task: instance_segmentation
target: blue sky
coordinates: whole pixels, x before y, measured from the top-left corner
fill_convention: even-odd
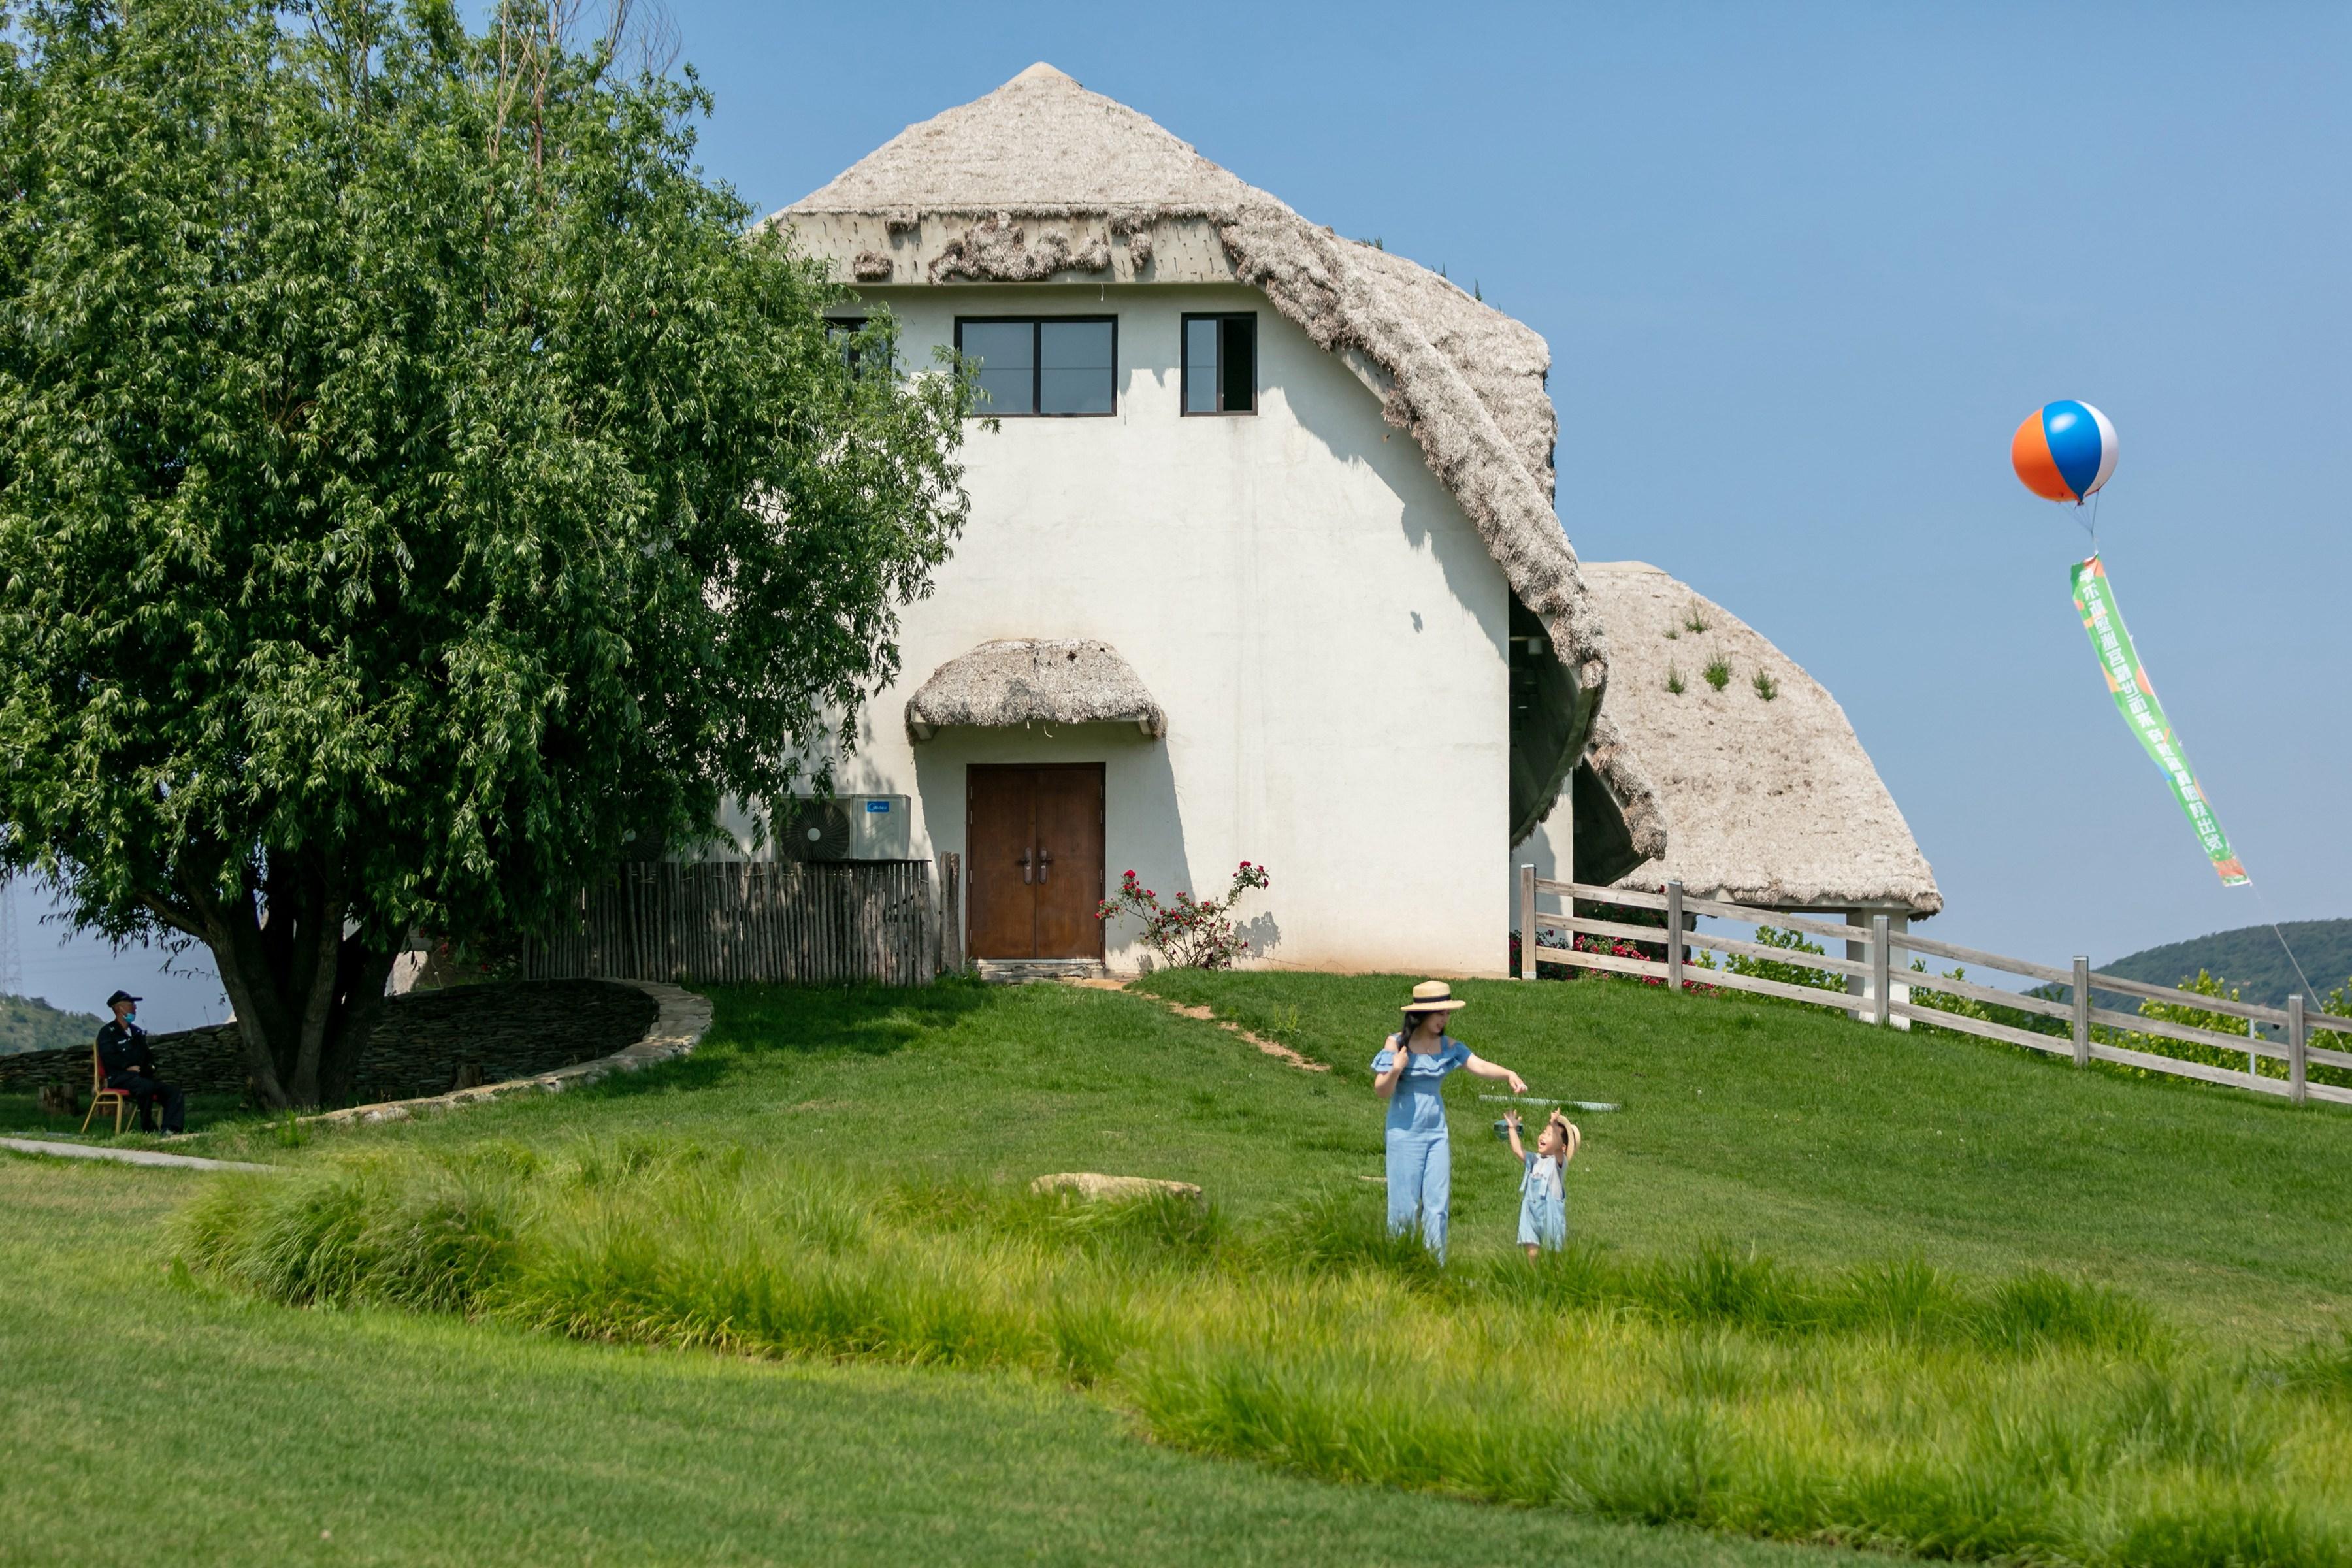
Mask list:
[[[2106,411],[2122,439],[2099,530],[2120,603],[2220,816],[2279,920],[2352,915],[2348,488],[2352,488],[2352,7],[2332,5],[1212,6],[803,5],[672,0],[684,49],[717,98],[704,162],[764,212],[803,195],[912,121],[982,94],[1040,58],[1139,110],[1310,217],[1446,270],[1548,336],[1560,418],[1559,511],[1580,555],[1650,560],[1730,606],[1840,698],[1935,867],[1948,904],[1928,932],[2027,956],[2100,958],[2264,917],[2254,892],[2221,889],[2157,773],[2112,710],[2064,587],[2084,538],[2066,510],[2030,497],[2007,470],[2009,433],[2039,403],[2075,396]],[[26,987],[64,1002],[152,965],[26,931]],[[190,980],[150,1004],[161,1022],[197,1021],[217,985]]]

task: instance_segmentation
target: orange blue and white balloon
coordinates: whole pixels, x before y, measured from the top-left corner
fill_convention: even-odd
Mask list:
[[[2018,478],[2031,491],[2049,500],[2080,502],[2106,484],[2115,468],[2118,448],[2116,429],[2102,412],[2084,403],[2063,399],[2045,405],[2023,420],[2011,439],[2011,461]]]

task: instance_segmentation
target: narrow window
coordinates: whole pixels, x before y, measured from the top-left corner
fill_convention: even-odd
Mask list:
[[[1236,315],[1225,317],[1220,324],[1221,411],[1226,413],[1255,413],[1255,407],[1256,356],[1255,315]]]
[[[981,404],[973,412],[983,416],[1105,416],[1115,413],[1117,341],[1115,319],[1105,317],[958,319],[957,352],[977,362]]]
[[[1186,415],[1246,414],[1255,412],[1255,316],[1252,314],[1190,315],[1182,317],[1182,412]]]
[[[1206,316],[1183,317],[1183,353],[1182,379],[1183,414],[1213,414],[1220,411],[1218,361],[1219,318]]]
[[[830,318],[825,321],[828,339],[853,375],[869,368],[879,371],[887,366],[887,353],[859,342],[860,336],[869,324],[867,318]]]

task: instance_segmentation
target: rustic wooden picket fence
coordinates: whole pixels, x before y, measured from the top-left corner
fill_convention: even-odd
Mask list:
[[[2313,1099],[2352,1104],[2352,1089],[2308,1081],[2311,1064],[2352,1069],[2352,1051],[2313,1046],[2311,1035],[2324,1032],[2352,1047],[2352,1018],[2311,1010],[2299,994],[2284,1009],[2203,995],[2095,972],[2081,955],[2065,970],[1891,930],[1889,917],[1876,914],[1868,927],[1686,896],[1680,881],[1669,881],[1664,894],[1543,879],[1523,865],[1519,890],[1520,976],[1532,979],[1540,962],[1654,980],[1673,990],[1700,984],[1835,1009],[1880,1026],[1900,1018],[2071,1058],[2077,1067],[2102,1060],[2286,1098],[2296,1104]],[[1798,931],[1861,947],[1863,957],[1816,955],[1684,929],[1679,942],[1668,935],[1699,915]],[[2160,1001],[2280,1027],[2284,1039],[2225,1033],[2095,1006],[2094,990]],[[1693,947],[1724,954],[1793,963],[1860,981],[1859,990],[1832,991],[1691,964],[1684,954]],[[2068,1001],[2050,1000],[1909,968],[1914,954],[2071,986]],[[2070,1022],[2070,1037],[2061,1037],[1923,1005],[1910,999],[1915,988]],[[2244,1070],[2135,1050],[2093,1037],[2094,1025],[2242,1054],[2249,1062]],[[1546,931],[1664,947],[1661,960],[1540,944]],[[1663,928],[1573,914],[1576,900],[1662,912]],[[2254,1068],[2258,1058],[2285,1062],[2284,1078],[2265,1077]],[[1546,895],[1570,900],[1565,912],[1538,909],[1538,899]]]
[[[530,978],[600,978],[725,983],[730,982],[925,984],[961,960],[951,919],[942,922],[928,862],[911,860],[824,863],[752,861],[629,864],[611,881],[581,896],[572,916],[525,945],[524,970]],[[950,855],[940,868],[950,898],[955,868]]]

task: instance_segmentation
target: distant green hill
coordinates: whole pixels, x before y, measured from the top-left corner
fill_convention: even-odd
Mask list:
[[[103,1021],[95,1015],[63,1012],[43,999],[0,993],[0,1055],[90,1044]]]
[[[2094,967],[2101,973],[2167,986],[2195,976],[2202,969],[2240,988],[2242,1000],[2281,1007],[2291,992],[2304,989],[2270,925],[2246,927],[2155,947]],[[2352,976],[2352,919],[2284,922],[2279,929],[2294,950],[2316,995],[2305,994],[2313,1004]]]

